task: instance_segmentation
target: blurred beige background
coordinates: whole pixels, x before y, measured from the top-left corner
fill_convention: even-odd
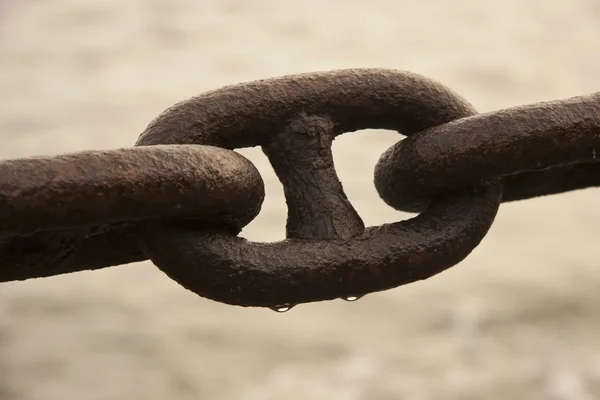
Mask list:
[[[337,301],[299,306],[287,313],[223,306],[188,293],[148,263],[35,281],[0,284],[0,400],[232,399],[253,400],[298,399],[364,400],[517,399],[587,400],[600,398],[600,265],[598,191],[590,190],[502,206],[496,222],[486,239],[465,262],[432,280],[368,296],[355,303]],[[0,158],[130,146],[152,118],[175,102],[223,85],[291,73],[354,67],[383,67],[409,70],[437,79],[454,88],[482,111],[600,91],[600,2],[596,0],[506,0],[495,3],[477,0],[345,0],[288,2],[269,0],[84,0],[0,0]],[[380,153],[401,137],[390,131],[368,131],[342,137],[335,142],[336,164],[348,194],[368,225],[406,218],[380,201],[372,184],[373,168]],[[260,150],[241,151],[257,164],[266,179],[267,197],[261,214],[242,234],[249,239],[267,241],[283,238],[286,208],[281,188]]]

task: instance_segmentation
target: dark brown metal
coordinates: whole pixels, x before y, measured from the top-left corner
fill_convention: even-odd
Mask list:
[[[488,231],[500,203],[501,186],[494,185],[476,187],[445,195],[418,217],[405,221],[368,228],[361,234],[347,239],[290,239],[273,243],[256,243],[228,234],[190,228],[184,230],[169,226],[145,235],[150,259],[169,276],[186,288],[204,297],[228,304],[277,308],[278,304],[290,306],[302,303],[350,297],[388,289],[431,277],[459,263],[478,245]]]
[[[334,169],[331,147],[334,138],[343,133],[365,128],[390,128],[409,135],[446,122],[475,114],[473,107],[445,86],[415,74],[382,70],[349,70],[332,73],[298,75],[228,87],[178,104],[153,121],[139,139],[138,146],[168,143],[201,143],[233,148],[261,145],[283,185],[288,207],[287,240],[277,243],[252,243],[225,233],[215,233],[200,224],[177,228],[170,223],[144,234],[147,254],[158,267],[183,286],[202,296],[229,304],[272,307],[351,296],[387,289],[435,275],[464,259],[482,240],[494,219],[500,203],[502,185],[497,181],[446,193],[429,209],[415,219],[365,230],[361,219],[348,201]]]
[[[599,165],[594,163],[600,160],[600,92],[591,95],[500,110],[454,121],[431,128],[398,143],[386,151],[379,160],[375,170],[375,183],[381,197],[394,208],[405,211],[418,212],[424,210],[432,198],[453,189],[472,185],[491,178],[506,178],[503,201],[513,201],[600,185]]]
[[[349,69],[333,71],[293,75],[227,86],[175,104],[152,121],[140,136],[136,145],[178,144],[205,144],[229,149],[261,146],[271,141],[272,136],[302,116],[330,116],[334,124],[334,136],[353,131],[370,128],[395,130],[409,136],[427,128],[443,124],[475,113],[473,106],[445,85],[417,74],[401,71],[382,69]]]
[[[478,115],[472,106],[446,86],[413,73],[378,69],[357,69],[289,76],[225,87],[176,104],[152,121],[140,137],[136,148],[0,162],[0,281],[19,280],[136,262],[150,258],[166,274],[199,295],[228,304],[269,307],[284,311],[299,303],[342,298],[352,299],[430,277],[460,262],[481,242],[493,221],[501,201],[512,201],[600,185],[600,94],[497,111]],[[337,135],[366,128],[392,129],[408,137],[385,152],[375,170],[375,184],[383,200],[399,210],[423,212],[410,220],[366,228],[347,198],[335,170],[330,146]],[[265,192],[260,175],[251,163],[231,149],[261,145],[283,185],[288,206],[287,239],[274,243],[253,243],[236,236],[241,228],[258,214]]]
[[[211,146],[179,146],[142,147],[107,151],[88,151],[52,157],[40,157],[0,162],[0,235],[30,234],[40,230],[84,229],[117,223],[170,218],[196,218],[223,222],[224,217],[239,230],[257,215],[264,198],[264,187],[261,176],[252,163],[238,153]]]
[[[206,224],[216,224],[237,233],[259,213],[264,197],[264,184],[256,168],[244,157],[232,151],[209,146],[176,145],[144,147],[106,151],[81,152],[53,157],[41,157],[0,162],[0,280],[24,279],[28,276],[42,276],[144,260],[146,258],[139,249],[136,231],[151,229],[152,220],[199,219]],[[39,272],[31,274],[36,267]]]

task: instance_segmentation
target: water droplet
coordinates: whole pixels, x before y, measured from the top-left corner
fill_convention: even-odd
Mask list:
[[[353,302],[359,300],[359,299],[364,296],[352,295],[354,296],[348,296],[341,298],[344,300],[349,302]]]
[[[283,313],[288,311],[294,307],[294,305],[290,304],[283,304],[273,307],[271,307],[271,309],[279,313]]]

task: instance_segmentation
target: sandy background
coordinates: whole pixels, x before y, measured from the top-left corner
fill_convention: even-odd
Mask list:
[[[225,306],[198,297],[180,288],[149,263],[41,280],[0,285],[0,400],[233,399],[251,400],[300,399],[380,400],[401,399],[531,399],[584,400],[600,398],[600,349],[599,192],[592,190],[503,206],[489,236],[464,263],[432,280],[366,297],[355,303],[339,301],[300,306],[285,314]],[[291,73],[354,67],[384,67],[410,70],[445,82],[483,111],[600,91],[600,2],[596,0],[506,0],[495,3],[477,0],[370,0],[293,1],[255,0],[122,0],[0,0],[0,158],[131,146],[149,121],[165,108],[184,98],[228,84]],[[351,200],[368,226],[407,217],[383,205],[372,184],[372,173],[379,154],[399,138],[394,132],[374,131],[345,136],[335,142],[336,165]],[[249,239],[267,241],[283,238],[286,212],[282,189],[261,152],[253,149],[243,151],[263,172],[268,194],[261,215],[242,233]]]

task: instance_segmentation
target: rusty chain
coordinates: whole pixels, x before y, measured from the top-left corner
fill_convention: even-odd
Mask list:
[[[0,281],[15,281],[127,264],[148,259],[179,284],[203,297],[232,305],[270,307],[283,312],[300,303],[344,298],[348,300],[431,277],[463,261],[487,234],[501,203],[591,187],[600,184],[600,165],[596,159],[600,146],[600,92],[591,95],[480,114],[466,101],[443,84],[413,73],[379,69],[356,69],[288,76],[225,87],[176,104],[151,121],[133,148],[0,161]],[[367,228],[348,200],[335,171],[330,144],[338,134],[369,128],[390,129],[407,136],[383,154],[375,168],[375,185],[382,199],[394,209],[421,213],[408,220]],[[258,244],[239,237],[240,230],[258,215],[265,195],[262,178],[252,163],[232,149],[261,146],[283,186],[288,209],[285,241]]]

